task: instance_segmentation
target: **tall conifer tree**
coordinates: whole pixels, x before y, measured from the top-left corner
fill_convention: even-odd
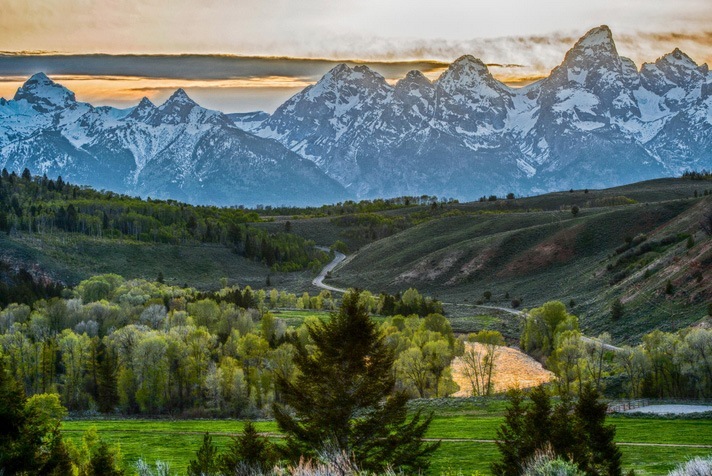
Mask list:
[[[360,467],[367,470],[380,470],[388,466],[414,471],[428,467],[427,457],[437,448],[437,444],[424,444],[422,438],[433,416],[422,418],[419,411],[408,421],[406,405],[407,397],[404,393],[394,393],[395,379],[393,370],[394,352],[386,344],[364,306],[359,303],[359,291],[351,291],[344,296],[340,311],[332,316],[329,322],[310,326],[309,334],[313,344],[313,352],[302,346],[298,347],[295,362],[300,374],[294,383],[281,376],[277,380],[278,388],[284,402],[294,410],[294,417],[284,405],[274,404],[274,413],[279,427],[287,436],[286,453],[295,460],[301,455],[312,456],[326,445],[333,445],[353,458]]]

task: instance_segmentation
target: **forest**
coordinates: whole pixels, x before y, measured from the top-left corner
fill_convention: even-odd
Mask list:
[[[55,180],[37,176],[33,177],[27,169],[19,176],[4,169],[0,175],[0,232],[35,234],[39,236],[60,231],[77,233],[97,237],[135,240],[145,242],[178,244],[187,243],[217,243],[230,248],[240,255],[265,264],[276,271],[293,271],[308,268],[318,269],[330,259],[329,254],[314,247],[314,243],[287,232],[271,233],[249,224],[262,220],[256,212],[237,208],[222,208],[211,206],[194,206],[172,200],[141,199],[108,192],[102,192],[64,182],[60,176]]]

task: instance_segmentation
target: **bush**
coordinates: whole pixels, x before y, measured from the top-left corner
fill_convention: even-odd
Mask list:
[[[585,476],[585,473],[579,470],[577,466],[573,463],[556,456],[550,448],[538,451],[535,454],[525,465],[522,472],[522,476]]]
[[[697,457],[685,463],[680,465],[674,470],[668,473],[668,476],[709,476],[712,472],[712,456],[710,456],[705,458]]]
[[[623,317],[624,313],[624,305],[620,299],[615,299],[612,304],[610,311],[612,320],[616,321]]]

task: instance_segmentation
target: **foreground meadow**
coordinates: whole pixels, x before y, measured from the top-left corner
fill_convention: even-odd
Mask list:
[[[131,466],[139,457],[150,462],[156,460],[169,461],[175,474],[184,474],[200,443],[204,432],[209,432],[220,449],[226,448],[231,436],[241,432],[245,422],[237,420],[103,420],[66,420],[62,425],[62,432],[71,439],[78,440],[86,429],[95,426],[105,440],[119,445],[126,465]],[[499,455],[494,441],[497,431],[503,420],[504,401],[497,399],[445,399],[432,402],[422,402],[422,406],[437,412],[426,437],[443,441],[433,457],[429,474],[433,475],[461,473],[467,475],[478,472],[484,475],[490,474],[490,465]],[[712,419],[688,419],[612,416],[607,420],[617,426],[617,441],[622,449],[625,472],[633,468],[637,475],[664,475],[679,463],[696,456],[712,455]],[[257,421],[256,426],[259,431],[271,435],[276,442],[280,437],[274,421]]]

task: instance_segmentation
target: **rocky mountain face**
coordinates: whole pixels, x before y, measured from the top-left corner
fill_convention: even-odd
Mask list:
[[[258,137],[241,130],[225,114],[200,107],[180,88],[162,105],[156,106],[145,98],[135,107],[123,110],[77,102],[73,93],[40,73],[31,77],[18,91],[13,100],[0,102],[0,167],[20,172],[26,167],[34,174],[60,175],[67,181],[120,192],[156,198],[168,198],[195,203],[225,205],[288,204],[299,205],[338,201],[349,195],[343,187],[320,171],[317,166],[273,141]]]
[[[276,139],[290,149],[313,162],[358,196],[394,195],[404,193],[426,193],[472,199],[484,194],[514,192],[525,194],[561,189],[605,187],[712,166],[712,74],[678,50],[638,69],[632,61],[619,55],[608,26],[593,29],[578,41],[548,78],[523,88],[513,89],[494,79],[482,61],[466,55],[458,59],[433,83],[415,70],[393,86],[368,68],[339,66],[281,106],[268,119],[249,129],[260,136]]]
[[[226,115],[200,107],[180,89],[160,107],[145,99],[135,107],[122,110],[77,102],[71,92],[40,74],[31,77],[10,101],[0,100],[0,165],[19,172],[26,166],[35,174],[62,175],[64,179],[128,193],[214,204],[311,204],[340,201],[349,198],[427,194],[471,200],[483,195],[526,194],[573,188],[598,188],[676,174],[691,169],[712,168],[712,74],[678,49],[640,68],[618,53],[609,28],[602,25],[583,36],[547,78],[522,88],[511,88],[495,79],[481,61],[468,55],[458,59],[434,82],[415,70],[393,85],[368,67],[340,65],[283,104],[272,115],[261,112]]]

